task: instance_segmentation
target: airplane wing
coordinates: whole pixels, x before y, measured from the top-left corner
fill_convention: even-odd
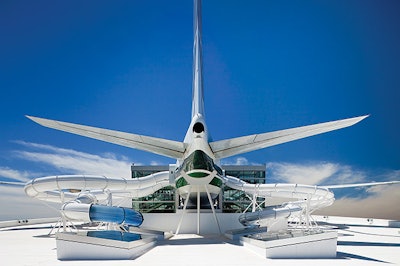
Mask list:
[[[186,148],[185,144],[181,142],[158,138],[128,133],[112,130],[64,122],[46,119],[30,116],[26,116],[26,117],[43,126],[67,132],[91,138],[120,145],[145,151],[177,159],[182,158]]]
[[[315,135],[339,129],[351,126],[368,117],[368,115],[329,122],[294,128],[266,133],[258,134],[211,142],[210,146],[216,157],[217,158],[223,158],[256,150],[272,146]]]

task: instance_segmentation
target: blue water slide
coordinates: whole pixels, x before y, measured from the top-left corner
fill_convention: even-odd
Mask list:
[[[131,226],[136,226],[136,227],[141,225],[143,221],[143,217],[141,213],[129,208],[100,205],[91,204],[89,211],[89,216],[91,221],[96,222],[109,222],[128,225]]]

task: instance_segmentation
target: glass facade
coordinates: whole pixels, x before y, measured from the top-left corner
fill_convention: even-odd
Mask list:
[[[132,204],[134,209],[144,213],[166,213],[175,212],[183,202],[175,192],[175,187],[169,186],[156,191],[154,194],[140,198],[134,198]],[[243,212],[247,209],[251,212],[251,199],[244,192],[236,190],[223,186],[218,208],[217,211],[230,213]],[[225,171],[225,175],[233,176],[252,184],[265,183],[266,179],[266,170],[265,165],[223,165],[221,168]],[[169,171],[169,165],[147,166],[139,166],[131,165],[132,174],[132,178],[138,178],[152,174],[161,171]],[[263,199],[257,199],[257,204],[264,208]]]
[[[137,210],[143,213],[172,213],[176,212],[175,188],[171,186],[163,188],[148,196],[139,198],[133,198],[132,205],[133,209]],[[169,171],[169,165],[145,166],[139,166],[131,165],[132,178],[138,178],[146,176],[157,172],[164,171]]]
[[[225,175],[229,176],[233,176],[252,184],[264,184],[266,180],[266,169],[265,165],[223,165],[222,167],[225,171]],[[251,212],[251,199],[244,192],[232,189],[224,186],[222,191],[223,195],[222,200],[222,212],[231,213],[243,213],[246,209]],[[260,207],[264,207],[264,199],[257,199],[257,203]]]

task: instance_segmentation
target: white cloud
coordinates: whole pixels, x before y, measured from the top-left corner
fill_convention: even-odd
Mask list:
[[[223,165],[254,165],[254,163],[250,163],[247,158],[243,157],[235,157],[230,160],[228,159],[229,160],[224,159],[222,162]]]
[[[60,217],[59,210],[58,212],[59,206],[58,205],[45,203],[38,200],[33,199],[26,196],[24,192],[23,187],[7,186],[0,186],[0,201],[2,202],[0,205],[0,220],[12,220],[32,218]]]
[[[236,158],[236,160],[234,164],[237,165],[247,165],[248,163],[248,162],[247,158],[243,157],[240,157]]]
[[[317,212],[317,214],[325,215],[346,216],[354,217],[377,218],[387,219],[400,220],[400,185],[391,185],[387,186],[378,186],[372,187],[368,190],[375,192],[366,198],[344,198],[336,200],[332,206],[323,209]]]
[[[350,166],[327,162],[318,162],[298,164],[299,163],[273,162],[267,164],[267,178],[284,182],[304,184],[312,185],[325,183],[334,184],[357,183],[365,180],[365,174],[361,171],[355,170]]]
[[[40,166],[46,165],[58,170],[58,173],[50,173],[47,175],[60,174],[83,174],[104,175],[110,177],[121,177],[130,178],[131,174],[130,168],[131,164],[129,158],[122,156],[118,156],[112,153],[105,153],[101,155],[96,155],[77,151],[70,149],[65,149],[49,145],[19,141],[15,142],[27,148],[26,150],[18,150],[13,152],[13,156],[19,159],[35,162]],[[0,220],[29,218],[50,217],[59,215],[58,212],[47,207],[41,202],[27,197],[24,193],[22,187],[0,186],[0,200],[5,204],[0,204]],[[18,170],[7,167],[0,167],[0,177],[26,182],[35,177],[39,177],[43,174],[26,170]]]
[[[307,184],[339,184],[358,183],[378,181],[400,180],[400,170],[388,170],[377,174],[371,171],[365,171],[353,168],[352,166],[323,162],[316,162],[304,164],[284,163],[273,162],[267,164],[267,179],[279,180],[279,182],[285,182]],[[367,187],[361,191],[367,191],[360,193],[359,189],[353,187],[354,193],[354,197],[337,198],[333,205],[320,210],[315,214],[357,217],[391,219],[400,220],[400,185],[386,185],[384,186],[377,186]],[[340,194],[340,189],[336,189],[332,191],[336,194]]]
[[[0,167],[0,177],[9,178],[7,179],[12,179],[23,182],[27,182],[30,178],[31,174],[27,171],[22,171],[11,169],[8,167]]]
[[[14,151],[14,156],[20,159],[31,161],[38,163],[46,164],[57,169],[63,173],[70,174],[84,174],[103,175],[111,177],[116,177],[114,176],[129,178],[131,174],[130,168],[131,164],[128,158],[110,153],[106,153],[101,155],[96,155],[77,151],[70,149],[65,149],[53,146],[41,144],[18,141],[17,143],[35,150],[36,151]]]
[[[103,175],[111,177],[115,176],[128,178],[131,176],[130,161],[127,157],[118,155],[111,153],[105,153],[101,155],[96,155],[73,150],[71,149],[65,149],[49,145],[19,141],[15,141],[28,149],[13,151],[14,158],[35,162],[40,166],[46,165],[55,168],[63,174],[84,174]],[[0,186],[0,199],[2,203],[0,206],[0,220],[21,219],[30,218],[53,217],[59,216],[58,206],[53,204],[44,203],[40,201],[32,199],[26,196],[22,187],[6,186]],[[23,171],[12,169],[8,167],[0,167],[0,177],[3,177],[20,181],[25,182],[34,177],[40,177],[37,173],[25,170]]]

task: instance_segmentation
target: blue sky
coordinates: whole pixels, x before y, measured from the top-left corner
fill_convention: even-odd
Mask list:
[[[400,180],[400,107],[400,2],[394,1],[205,1],[203,5],[203,47],[206,120],[214,140],[288,128],[367,114],[372,116],[353,127],[245,154],[224,160],[226,164],[237,163],[268,164],[267,178],[273,181],[293,181],[294,176],[305,183],[325,183]],[[100,171],[112,175],[129,175],[129,163],[148,164],[173,164],[171,159],[41,127],[23,116],[30,115],[182,141],[190,121],[192,69],[192,1],[43,1],[1,1],[0,6],[0,113],[0,180],[26,180],[39,176]],[[352,190],[340,195],[357,199],[390,194],[399,206],[400,198],[397,187],[377,190]]]

